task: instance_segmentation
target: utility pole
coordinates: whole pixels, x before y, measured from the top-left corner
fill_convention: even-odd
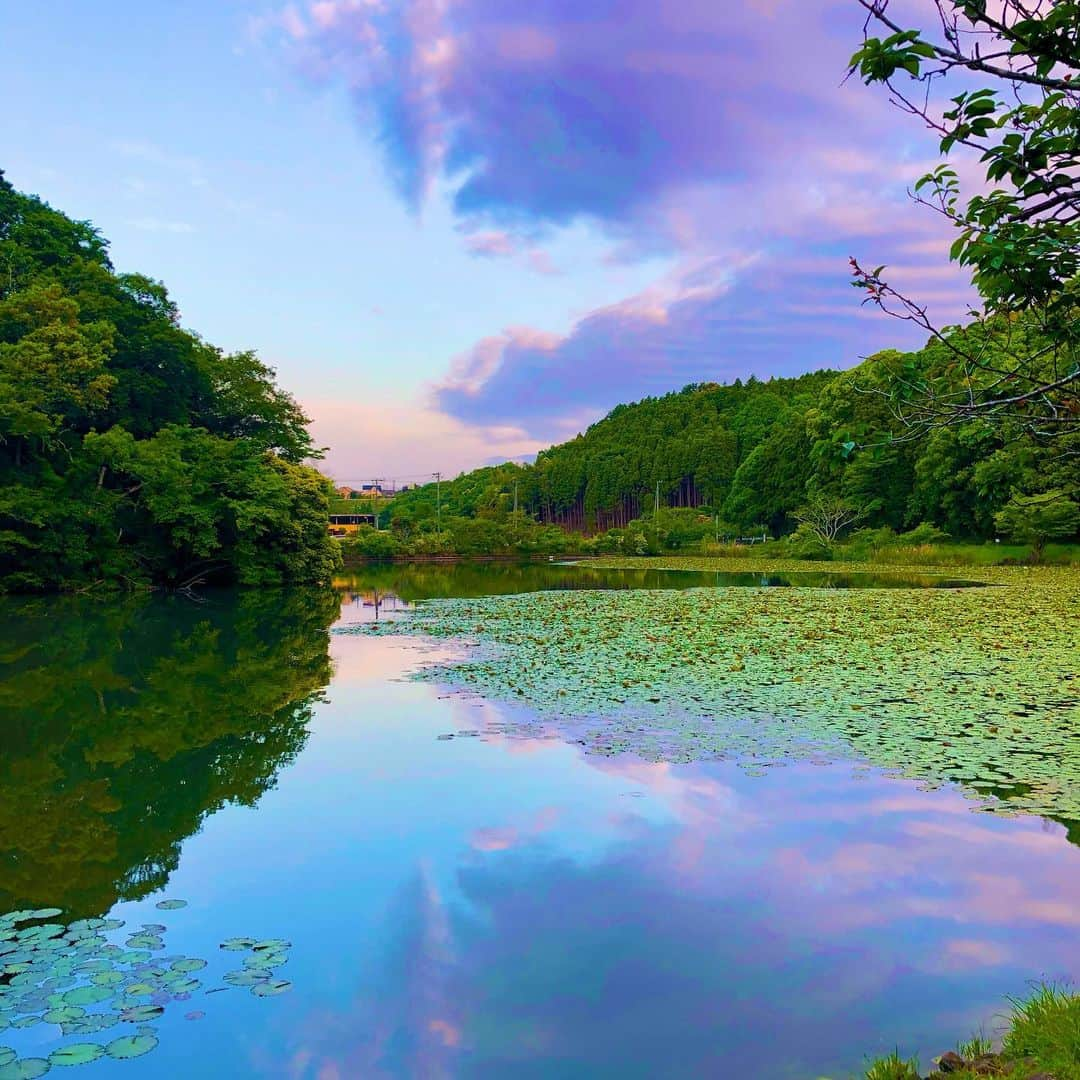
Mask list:
[[[514,487],[514,498],[513,511],[516,516],[518,509],[518,481],[515,480]]]
[[[379,500],[381,496],[381,484],[385,481],[377,477],[373,482],[372,502],[374,513],[376,530],[379,531],[380,527],[379,520]]]
[[[437,515],[437,532],[441,536],[441,472],[436,472],[432,474],[437,484],[437,501],[436,505]]]

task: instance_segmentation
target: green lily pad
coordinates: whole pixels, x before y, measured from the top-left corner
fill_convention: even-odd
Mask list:
[[[188,902],[180,899],[166,899],[155,904],[155,907],[160,910],[176,910],[186,907]]]
[[[109,1012],[91,1013],[60,1025],[63,1035],[81,1035],[94,1034],[112,1027],[120,1022],[118,1014]]]
[[[226,940],[219,945],[219,948],[228,951],[247,951],[255,946],[256,940],[252,938],[239,937],[235,937]]]
[[[164,948],[164,943],[162,939],[156,935],[146,934],[139,934],[131,937],[125,942],[130,949],[159,951]]]
[[[155,992],[155,987],[145,981],[128,985],[123,992],[130,996],[149,996]]]
[[[172,970],[179,972],[191,972],[204,969],[207,965],[207,961],[196,958],[190,958],[177,961],[172,964]]]
[[[0,1066],[4,1066],[17,1059],[17,1052],[10,1047],[0,1046]]]
[[[63,995],[65,1003],[69,1005],[81,1006],[104,1001],[113,996],[109,990],[99,986],[89,985],[76,988],[67,992]]]
[[[124,1060],[139,1057],[153,1050],[158,1044],[158,1038],[151,1033],[145,1032],[127,1036],[123,1036],[112,1041],[105,1048],[106,1053],[115,1059]]]
[[[51,1065],[48,1060],[40,1058],[23,1058],[4,1066],[0,1068],[0,1080],[33,1080],[44,1075],[50,1071]]]
[[[258,941],[251,946],[252,950],[256,952],[270,950],[285,950],[291,948],[291,942],[281,939],[267,939]]]
[[[55,1024],[61,1024],[76,1020],[86,1015],[86,1010],[77,1006],[67,1005],[51,1009],[44,1014],[42,1018],[45,1022]]]
[[[284,953],[266,953],[249,956],[244,958],[243,963],[244,967],[255,970],[260,969],[272,969],[287,963],[289,957]]]
[[[289,990],[292,986],[291,982],[284,980],[270,980],[257,983],[251,987],[251,993],[259,997],[264,997],[275,996]]]
[[[76,933],[88,930],[93,931],[102,928],[105,924],[105,920],[100,918],[88,918],[77,920],[69,925],[67,929],[69,934],[74,932]]]
[[[146,1004],[129,1007],[122,1010],[119,1015],[121,1021],[127,1023],[142,1023],[154,1020],[164,1014],[163,1006]]]
[[[114,971],[94,973],[91,977],[91,981],[96,985],[104,987],[114,987],[124,982],[125,976],[122,972]]]
[[[261,982],[269,980],[269,974],[246,970],[244,971],[230,971],[223,976],[223,980],[233,986],[249,987]]]
[[[97,1043],[76,1043],[54,1050],[49,1056],[49,1061],[52,1065],[61,1066],[76,1066],[90,1063],[105,1055],[104,1047]]]

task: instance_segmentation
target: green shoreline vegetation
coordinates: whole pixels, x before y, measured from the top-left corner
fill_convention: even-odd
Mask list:
[[[1080,996],[1060,987],[1043,985],[1026,998],[1010,1001],[1011,1012],[998,1049],[983,1033],[973,1037],[935,1060],[935,1069],[927,1075],[922,1072],[917,1059],[905,1059],[898,1050],[871,1063],[865,1074],[865,1080],[932,1080],[977,1080],[982,1077],[997,1077],[1001,1080],[1076,1080],[1080,1075]]]

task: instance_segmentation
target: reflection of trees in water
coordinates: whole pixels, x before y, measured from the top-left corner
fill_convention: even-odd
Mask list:
[[[199,604],[173,596],[106,602],[59,598],[4,602],[0,708],[5,718],[0,759],[0,911],[26,906],[57,905],[70,914],[100,914],[118,900],[138,898],[161,887],[177,864],[181,843],[225,803],[254,804],[304,745],[313,702],[330,678],[327,629],[337,613],[337,597],[330,591],[297,590],[287,592],[218,594]]]
[[[358,598],[367,606],[391,606],[392,599],[410,603],[421,600],[440,598],[473,598],[548,590],[611,589],[679,589],[715,586],[845,588],[872,587],[953,587],[967,583],[937,575],[850,573],[843,574],[825,570],[782,574],[752,569],[744,571],[701,571],[648,568],[615,568],[592,566],[588,562],[560,563],[466,562],[449,563],[372,563],[352,569],[336,582],[350,600]]]

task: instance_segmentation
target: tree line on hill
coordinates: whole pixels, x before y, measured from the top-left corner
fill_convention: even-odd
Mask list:
[[[696,542],[751,535],[796,536],[810,551],[856,529],[921,530],[920,536],[985,539],[1001,535],[1036,544],[1075,536],[1080,526],[1080,432],[1042,439],[1019,414],[1011,421],[981,417],[919,431],[906,430],[896,414],[894,389],[898,380],[944,383],[956,368],[949,342],[935,339],[916,353],[881,352],[846,372],[820,371],[798,377],[690,385],[680,391],[617,408],[576,438],[541,452],[533,465],[506,464],[472,471],[441,485],[427,484],[397,497],[386,515],[389,530],[377,537],[365,533],[353,546],[367,554],[558,550],[635,551],[687,548]],[[984,321],[951,331],[953,340],[987,355],[1007,333],[1012,347],[1025,328]],[[1028,347],[1039,348],[1035,330]]]
[[[329,481],[303,462],[314,455],[306,418],[294,400],[274,383],[273,373],[250,352],[226,353],[179,326],[178,310],[162,284],[140,274],[117,273],[110,262],[107,243],[89,223],[72,220],[37,198],[17,192],[0,172],[0,591],[85,588],[101,583],[182,585],[209,580],[253,584],[327,580],[339,562],[339,552],[326,533]]]

